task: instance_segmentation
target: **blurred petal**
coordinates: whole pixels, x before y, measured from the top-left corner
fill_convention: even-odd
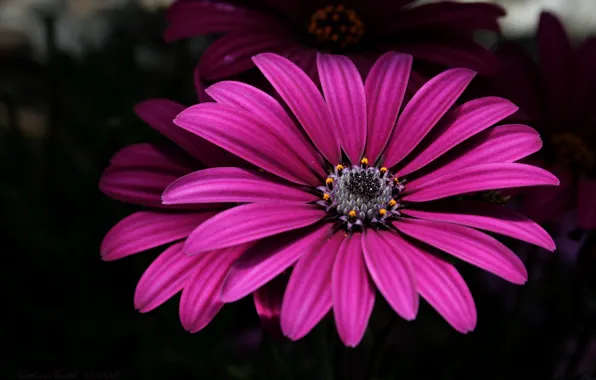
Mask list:
[[[257,313],[265,330],[274,337],[281,337],[282,335],[280,324],[280,317],[282,301],[287,281],[287,276],[281,275],[262,286],[253,293],[253,297]]]
[[[556,187],[540,187],[524,189],[524,197],[520,207],[520,212],[525,215],[540,223],[555,221],[559,219],[566,212],[577,206],[574,200],[577,194],[576,181],[574,174],[570,172],[567,168],[556,166],[548,169],[560,179],[560,185]]]

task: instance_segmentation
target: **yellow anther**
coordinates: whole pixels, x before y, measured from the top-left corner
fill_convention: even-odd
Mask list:
[[[325,185],[329,185],[333,184],[334,181],[333,178],[329,178],[331,177],[327,178],[325,182],[327,184]]]
[[[385,167],[381,167],[380,170],[381,174],[384,174],[389,170]]]
[[[337,34],[333,34],[331,37],[332,40],[334,41],[338,41],[339,39],[339,35]]]
[[[343,170],[344,168],[344,166],[340,164],[339,163],[336,167],[336,170],[339,171]]]
[[[390,207],[394,207],[397,203],[394,199],[391,199],[388,204],[389,204]]]
[[[379,214],[382,216],[385,216],[387,212],[386,209],[382,208],[379,210]]]
[[[323,200],[328,201],[330,199],[330,195],[327,193],[326,192],[323,196]]]
[[[397,183],[399,183],[399,179],[397,175],[393,178],[393,179],[395,183],[399,184]]]
[[[368,165],[369,161],[367,158],[362,158],[360,162],[363,165]]]
[[[348,215],[350,216],[348,217],[355,218],[357,214],[356,213],[354,210],[351,210]]]

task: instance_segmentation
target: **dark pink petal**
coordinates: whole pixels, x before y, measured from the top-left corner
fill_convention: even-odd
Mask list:
[[[392,223],[400,231],[412,237],[446,252],[458,258],[503,278],[515,284],[524,284],[527,279],[527,273],[523,263],[510,249],[489,235],[474,229],[455,224],[415,219],[401,219]]]
[[[316,61],[317,51],[318,50],[302,46],[296,46],[296,47],[289,49],[285,52],[284,51],[284,56],[294,63],[304,71],[307,75],[315,84],[319,84],[319,79],[317,65]]]
[[[179,309],[180,319],[183,326],[186,330],[192,333],[196,332],[204,328],[215,316],[224,305],[219,296],[223,282],[231,264],[244,252],[247,247],[245,244],[225,249],[208,252],[197,257],[198,259],[194,266],[194,271],[184,287],[180,301]]]
[[[477,317],[475,305],[470,291],[465,282],[454,266],[425,251],[420,247],[409,242],[397,234],[392,234],[391,239],[387,239],[388,243],[401,253],[408,256],[412,264],[418,291],[425,300],[442,315],[445,320],[459,332],[464,333],[472,331],[476,327]]]
[[[574,86],[573,90],[574,100],[572,104],[571,114],[581,117],[587,113],[593,112],[591,99],[594,95],[594,88],[596,88],[596,70],[593,69],[596,67],[596,35],[586,39],[577,52],[575,58],[575,68],[573,72],[574,77],[573,82]]]
[[[134,299],[135,308],[141,312],[149,312],[162,304],[182,290],[193,271],[195,263],[202,258],[196,256],[192,257],[188,256],[183,253],[183,243],[181,242],[173,245],[166,249],[147,269],[142,276],[136,288]]]
[[[476,134],[484,130],[516,112],[518,108],[517,106],[505,99],[496,97],[487,97],[470,101],[460,106],[447,114],[441,121],[432,134],[437,137],[427,146],[412,160],[403,168],[398,171],[398,176],[403,176],[423,167],[452,148]]]
[[[344,56],[325,54],[318,54],[317,60],[319,75],[326,102],[339,133],[341,147],[353,164],[358,164],[364,152],[367,134],[367,107],[364,86],[362,79],[354,63],[348,58]]]
[[[596,229],[596,180],[589,178],[586,176],[581,176],[579,179],[578,214],[578,223],[579,227],[585,230],[591,230]]]
[[[106,234],[101,244],[100,251],[103,260],[110,261],[153,248],[185,238],[200,224],[215,214],[211,212],[189,213],[181,213],[177,214],[147,211],[135,213],[121,220]]]
[[[542,73],[542,83],[543,91],[542,95],[545,100],[546,112],[552,118],[551,122],[562,122],[568,118],[568,111],[571,105],[571,91],[572,59],[572,49],[571,42],[566,33],[564,27],[557,17],[551,13],[547,12],[541,12],[537,35],[540,58],[540,65]]]
[[[366,155],[372,164],[376,161],[388,142],[394,127],[406,90],[412,63],[412,56],[391,52],[387,52],[376,61],[366,78],[365,85],[368,119],[368,127],[366,149]]]
[[[217,103],[202,103],[189,108],[182,112],[175,120],[176,125],[192,132],[252,163],[276,175],[296,183],[315,186],[320,183],[320,179],[312,172],[311,167],[306,165],[283,137],[272,133],[257,117],[239,108]]]
[[[163,151],[151,144],[134,144],[121,150],[112,157],[110,165],[102,174],[99,184],[99,189],[105,194],[112,198],[127,202],[156,208],[163,207],[160,195],[166,187],[178,178],[192,171],[192,167],[182,160],[177,159],[176,155]]]
[[[503,206],[471,201],[450,201],[442,204],[433,211],[422,210],[404,209],[403,213],[417,218],[458,224],[485,230],[508,236],[537,245],[551,251],[555,251],[555,243],[547,232],[540,226],[526,217]]]
[[[404,9],[394,15],[390,23],[385,24],[382,32],[386,34],[399,32],[408,33],[415,33],[414,31],[404,32],[407,29],[422,29],[426,28],[455,30],[468,29],[472,30],[479,29],[499,31],[496,19],[505,15],[505,10],[501,7],[497,5],[485,3],[471,3],[465,4],[448,1],[421,5],[407,9]]]
[[[534,129],[524,125],[503,125],[491,129],[481,133],[466,142],[464,147],[456,152],[451,151],[447,155],[449,156],[445,163],[424,176],[425,180],[429,181],[442,175],[475,165],[491,163],[501,163],[514,162],[530,155],[541,149],[542,145],[542,141],[539,134]]]
[[[406,194],[402,199],[413,202],[421,202],[444,198],[455,195],[488,190],[546,185],[559,186],[559,180],[549,172],[543,169],[529,165],[514,163],[498,163],[496,164],[485,164],[468,167],[428,180],[424,177],[413,181],[406,186]]]
[[[221,299],[225,302],[232,302],[244,297],[274,278],[293,264],[303,255],[313,251],[319,251],[320,247],[331,235],[332,224],[327,224],[303,231],[294,231],[284,234],[275,236],[257,243],[235,262],[231,268],[222,290]]]
[[[323,159],[312,145],[310,141],[304,136],[302,130],[298,128],[277,100],[265,92],[250,85],[244,83],[233,81],[222,81],[211,86],[205,91],[219,103],[221,103],[240,108],[256,116],[271,133],[286,141],[286,145],[291,146],[293,151],[295,151],[298,157],[318,175],[323,178],[326,176],[323,166]]]
[[[555,221],[559,220],[566,212],[576,207],[577,187],[576,188],[577,181],[575,175],[565,167],[560,166],[556,166],[548,169],[560,179],[560,186],[556,187],[540,187],[525,189],[523,200],[520,206],[520,212],[525,215],[540,223]]]
[[[192,232],[186,242],[185,251],[190,254],[196,254],[212,250],[219,249],[257,240],[274,235],[312,225],[326,216],[326,212],[319,207],[314,205],[292,204],[248,204],[235,207],[220,213],[208,220]]]
[[[285,336],[292,340],[300,339],[310,332],[319,321],[328,313],[332,306],[332,293],[331,286],[332,270],[338,250],[345,238],[344,233],[340,231],[336,233],[329,239],[319,249],[311,250],[300,258],[293,270],[283,299],[281,315],[281,327]]]
[[[287,276],[281,275],[256,290],[253,294],[253,298],[256,310],[257,313],[265,330],[274,337],[281,337],[282,335],[280,324],[280,317],[282,301],[286,284],[287,284]]]
[[[475,75],[473,71],[466,69],[451,69],[440,74],[428,81],[414,96],[407,105],[399,118],[396,126],[385,150],[383,163],[387,168],[391,167],[398,163],[410,153],[420,142],[454,103],[464,90]]]
[[[336,257],[332,272],[332,295],[334,315],[337,330],[340,338],[347,347],[356,347],[363,338],[374,306],[375,296],[374,286],[368,275],[363,255],[361,239],[362,235],[358,233],[352,235],[344,240]]]
[[[362,239],[362,246],[364,254],[364,258],[370,275],[380,292],[394,310],[406,320],[414,320],[418,310],[419,300],[414,273],[409,257],[403,253],[401,249],[388,243],[387,240],[393,239],[394,234],[387,231],[378,231],[369,229],[364,232]]]
[[[212,168],[191,173],[173,182],[165,191],[162,198],[165,205],[177,204],[243,202],[266,203],[306,203],[315,201],[320,198],[315,195],[311,194],[287,183],[283,183],[274,177],[257,171],[237,168]]]
[[[215,81],[238,74],[254,67],[254,63],[251,59],[253,56],[263,52],[277,52],[281,53],[295,45],[297,43],[294,39],[279,33],[262,32],[258,33],[241,31],[229,33],[217,40],[206,49],[201,58],[199,65],[199,69],[206,80]]]
[[[338,134],[333,119],[321,94],[314,83],[301,69],[286,58],[270,53],[262,53],[252,59],[255,63],[290,108],[308,135],[324,157],[332,163],[339,163],[341,158],[338,140]]]
[[[166,17],[170,24],[164,35],[165,40],[169,42],[180,39],[208,34],[234,31],[259,30],[265,30],[274,28],[280,24],[275,17],[270,16],[258,11],[252,11],[226,3],[217,1],[202,1],[190,2],[180,1],[173,4],[168,11]]]
[[[136,115],[153,128],[175,143],[192,156],[208,167],[225,166],[244,166],[243,161],[222,149],[189,132],[182,129],[173,123],[175,117],[187,107],[166,99],[152,99],[140,103],[135,106],[135,111]]]

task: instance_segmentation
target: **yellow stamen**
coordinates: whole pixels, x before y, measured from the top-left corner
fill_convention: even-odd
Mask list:
[[[327,193],[326,192],[323,196],[323,200],[328,201],[330,199],[330,195]]]
[[[393,178],[393,179],[395,183],[399,183],[399,179],[397,175]]]
[[[334,41],[338,41],[339,39],[339,35],[337,34],[333,34],[331,37],[332,40]]]
[[[360,162],[363,165],[368,165],[369,161],[367,158],[362,158]]]
[[[333,183],[334,182],[333,178],[330,178],[330,177],[326,179],[326,185],[329,185]]]
[[[356,212],[353,210],[351,210],[348,215],[350,216],[348,217],[355,218],[356,216]]]
[[[339,163],[336,167],[336,170],[339,171],[343,170],[344,168],[344,166],[340,164]]]
[[[387,212],[386,209],[382,208],[379,210],[379,214],[382,216],[385,216]]]
[[[384,174],[389,170],[385,167],[381,167],[380,170],[381,173]]]
[[[394,207],[397,203],[394,199],[392,199],[389,201],[389,205],[390,207]]]

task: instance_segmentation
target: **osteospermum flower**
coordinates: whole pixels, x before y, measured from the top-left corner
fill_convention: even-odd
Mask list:
[[[379,55],[389,50],[393,50],[411,54],[422,61],[449,67],[466,67],[483,72],[492,72],[496,65],[493,55],[473,39],[473,32],[477,30],[498,31],[497,19],[506,13],[498,6],[485,3],[468,3],[444,2],[414,6],[414,0],[372,0],[366,1],[344,0],[253,0],[249,1],[193,0],[180,0],[173,4],[166,17],[170,23],[164,37],[169,41],[201,35],[218,34],[222,36],[204,52],[197,70],[205,80],[210,81],[227,78],[254,67],[251,56],[264,52],[274,52],[286,56],[308,73],[312,78],[316,78],[316,51],[346,54],[350,56],[362,73],[366,72]]]
[[[554,15],[545,12],[541,14],[537,36],[539,51],[539,65],[537,65],[518,48],[511,44],[501,47],[498,54],[502,62],[502,69],[494,82],[499,91],[519,104],[527,122],[535,126],[546,138],[544,154],[534,157],[561,179],[561,186],[557,188],[542,188],[528,193],[523,210],[541,223],[560,220],[570,210],[577,208],[577,223],[580,228],[587,230],[596,228],[596,142],[596,113],[594,106],[596,99],[596,37],[588,38],[577,48],[573,48],[562,24]]]
[[[201,329],[218,313],[224,303],[218,298],[223,275],[245,248],[241,245],[197,256],[189,257],[183,253],[184,239],[200,224],[214,215],[225,206],[220,204],[163,206],[160,195],[168,185],[181,176],[203,168],[224,165],[250,166],[245,162],[208,142],[175,126],[171,120],[186,107],[166,99],[152,99],[136,105],[135,110],[139,117],[175,143],[178,147],[163,147],[147,143],[131,145],[116,153],[101,178],[99,186],[104,193],[115,199],[147,207],[147,210],[137,212],[123,219],[108,232],[101,245],[102,259],[108,262],[161,246],[167,246],[143,274],[137,286],[134,297],[134,306],[141,312],[151,311],[181,291],[180,316],[183,326],[192,333]],[[279,330],[279,313],[281,298],[278,287],[284,285],[278,281],[256,291],[254,295],[255,306],[265,325],[272,331]]]
[[[456,195],[496,189],[558,184],[558,180],[546,170],[514,162],[540,149],[542,140],[532,128],[522,125],[490,126],[515,112],[517,107],[505,99],[490,97],[473,100],[451,110],[452,105],[475,75],[468,69],[451,69],[429,80],[399,113],[412,63],[411,56],[387,52],[374,64],[364,84],[354,64],[344,56],[318,55],[318,68],[323,95],[305,73],[286,58],[266,52],[253,58],[255,63],[289,107],[298,124],[273,97],[247,84],[230,81],[218,83],[205,90],[216,102],[191,106],[176,117],[175,124],[258,166],[260,170],[227,167],[197,171],[174,182],[162,195],[166,205],[239,202],[245,203],[222,212],[202,223],[187,238],[183,251],[192,256],[249,243],[253,245],[232,265],[222,288],[221,299],[228,303],[242,298],[293,266],[282,303],[281,326],[285,335],[294,340],[306,335],[331,308],[339,334],[345,345],[357,346],[364,333],[378,290],[398,314],[411,321],[417,314],[419,293],[458,331],[469,332],[476,324],[476,310],[469,291],[455,267],[435,255],[435,248],[520,285],[528,278],[522,261],[507,247],[480,229],[517,238],[553,250],[553,241],[541,227],[522,216],[497,205],[453,200]]]

